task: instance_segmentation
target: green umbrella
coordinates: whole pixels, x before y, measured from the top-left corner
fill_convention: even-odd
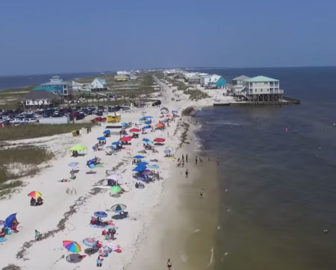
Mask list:
[[[122,189],[121,188],[120,186],[112,186],[111,188],[111,192],[115,194],[116,194],[120,193]]]
[[[87,148],[85,145],[77,144],[75,145],[71,148],[71,151],[75,151],[80,152],[81,151],[85,151]]]

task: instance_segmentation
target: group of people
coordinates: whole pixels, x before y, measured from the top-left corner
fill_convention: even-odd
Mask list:
[[[43,204],[43,200],[42,197],[37,197],[37,198],[36,200],[33,196],[30,201],[30,205],[33,206],[38,206]]]

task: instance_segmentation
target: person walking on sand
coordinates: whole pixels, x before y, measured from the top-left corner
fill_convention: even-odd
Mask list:
[[[185,156],[186,163],[188,163],[188,154],[186,154],[186,158]]]
[[[182,153],[182,160],[184,163],[184,155]]]
[[[188,176],[188,169],[186,169],[185,174],[186,179]]]
[[[195,158],[195,165],[197,165],[198,159],[196,155]]]
[[[172,268],[172,264],[170,258],[168,258],[167,265],[168,270],[171,270]]]

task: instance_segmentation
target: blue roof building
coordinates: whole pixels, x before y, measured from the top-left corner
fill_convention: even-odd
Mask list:
[[[65,96],[69,95],[71,91],[71,83],[67,81],[65,81],[59,76],[53,76],[50,80],[49,82],[41,84],[41,85],[33,89],[36,90],[42,90],[46,91],[53,92],[60,95]]]

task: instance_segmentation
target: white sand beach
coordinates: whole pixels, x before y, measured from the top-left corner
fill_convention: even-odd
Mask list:
[[[0,219],[4,219],[12,213],[17,213],[18,227],[19,232],[6,236],[7,241],[0,243],[0,268],[10,265],[18,266],[22,269],[91,269],[96,267],[96,261],[98,253],[85,257],[79,263],[67,262],[66,257],[72,253],[62,246],[62,240],[70,240],[78,242],[82,248],[81,255],[86,247],[83,243],[84,238],[94,238],[102,242],[103,246],[110,245],[115,249],[120,248],[120,253],[113,251],[103,260],[101,269],[124,269],[128,266],[133,269],[131,262],[134,257],[142,248],[142,244],[150,236],[149,232],[160,227],[160,222],[155,219],[160,211],[163,195],[175,189],[174,181],[178,182],[176,171],[176,160],[171,157],[165,157],[164,150],[171,149],[174,155],[179,147],[182,130],[179,126],[180,117],[176,117],[164,130],[149,131],[145,134],[140,134],[139,138],[131,140],[131,145],[125,145],[122,150],[111,155],[106,155],[104,151],[94,151],[92,147],[103,133],[107,124],[102,124],[93,128],[91,133],[87,134],[83,130],[80,137],[73,137],[69,134],[36,139],[34,140],[45,145],[56,154],[56,158],[44,169],[37,175],[28,179],[22,179],[26,184],[9,198],[0,201]],[[142,138],[148,138],[152,140],[158,137],[166,138],[164,145],[154,147],[158,152],[147,151],[143,160],[149,162],[154,159],[159,160],[153,164],[159,165],[158,171],[161,179],[147,184],[143,189],[134,188],[136,181],[133,177],[133,156],[144,150]],[[116,240],[106,240],[102,233],[102,228],[95,228],[90,225],[90,220],[95,211],[105,211],[115,204],[127,204],[128,217],[123,219],[113,219],[114,211],[107,211],[108,217],[103,220],[112,220],[116,227]],[[191,106],[200,107],[212,105],[210,99],[206,99],[199,102],[191,102],[187,97],[177,91],[173,93],[171,88],[163,84],[162,105],[172,110],[177,110],[180,115],[182,109]],[[121,116],[123,122],[138,123],[140,118],[147,114],[153,116],[153,125],[161,119],[160,107],[149,107],[144,108],[133,108],[128,112],[123,112]],[[106,184],[106,170],[111,170],[122,176],[120,183],[125,192],[118,197],[112,197],[109,188]],[[32,207],[29,202],[30,198],[26,195],[34,189],[42,193],[44,201],[43,205]],[[87,155],[76,157],[71,157],[70,147],[75,144],[82,144],[87,146]],[[60,179],[69,178],[71,168],[67,165],[72,162],[78,162],[78,172],[75,179],[68,182],[59,182]],[[87,167],[86,162],[95,157],[101,158],[103,166],[92,169],[96,174],[87,174],[91,169]],[[107,140],[107,145],[119,140],[120,136],[112,134]],[[34,241],[34,235],[35,229],[42,233],[42,240]],[[179,95],[180,102],[172,101],[172,97]]]

